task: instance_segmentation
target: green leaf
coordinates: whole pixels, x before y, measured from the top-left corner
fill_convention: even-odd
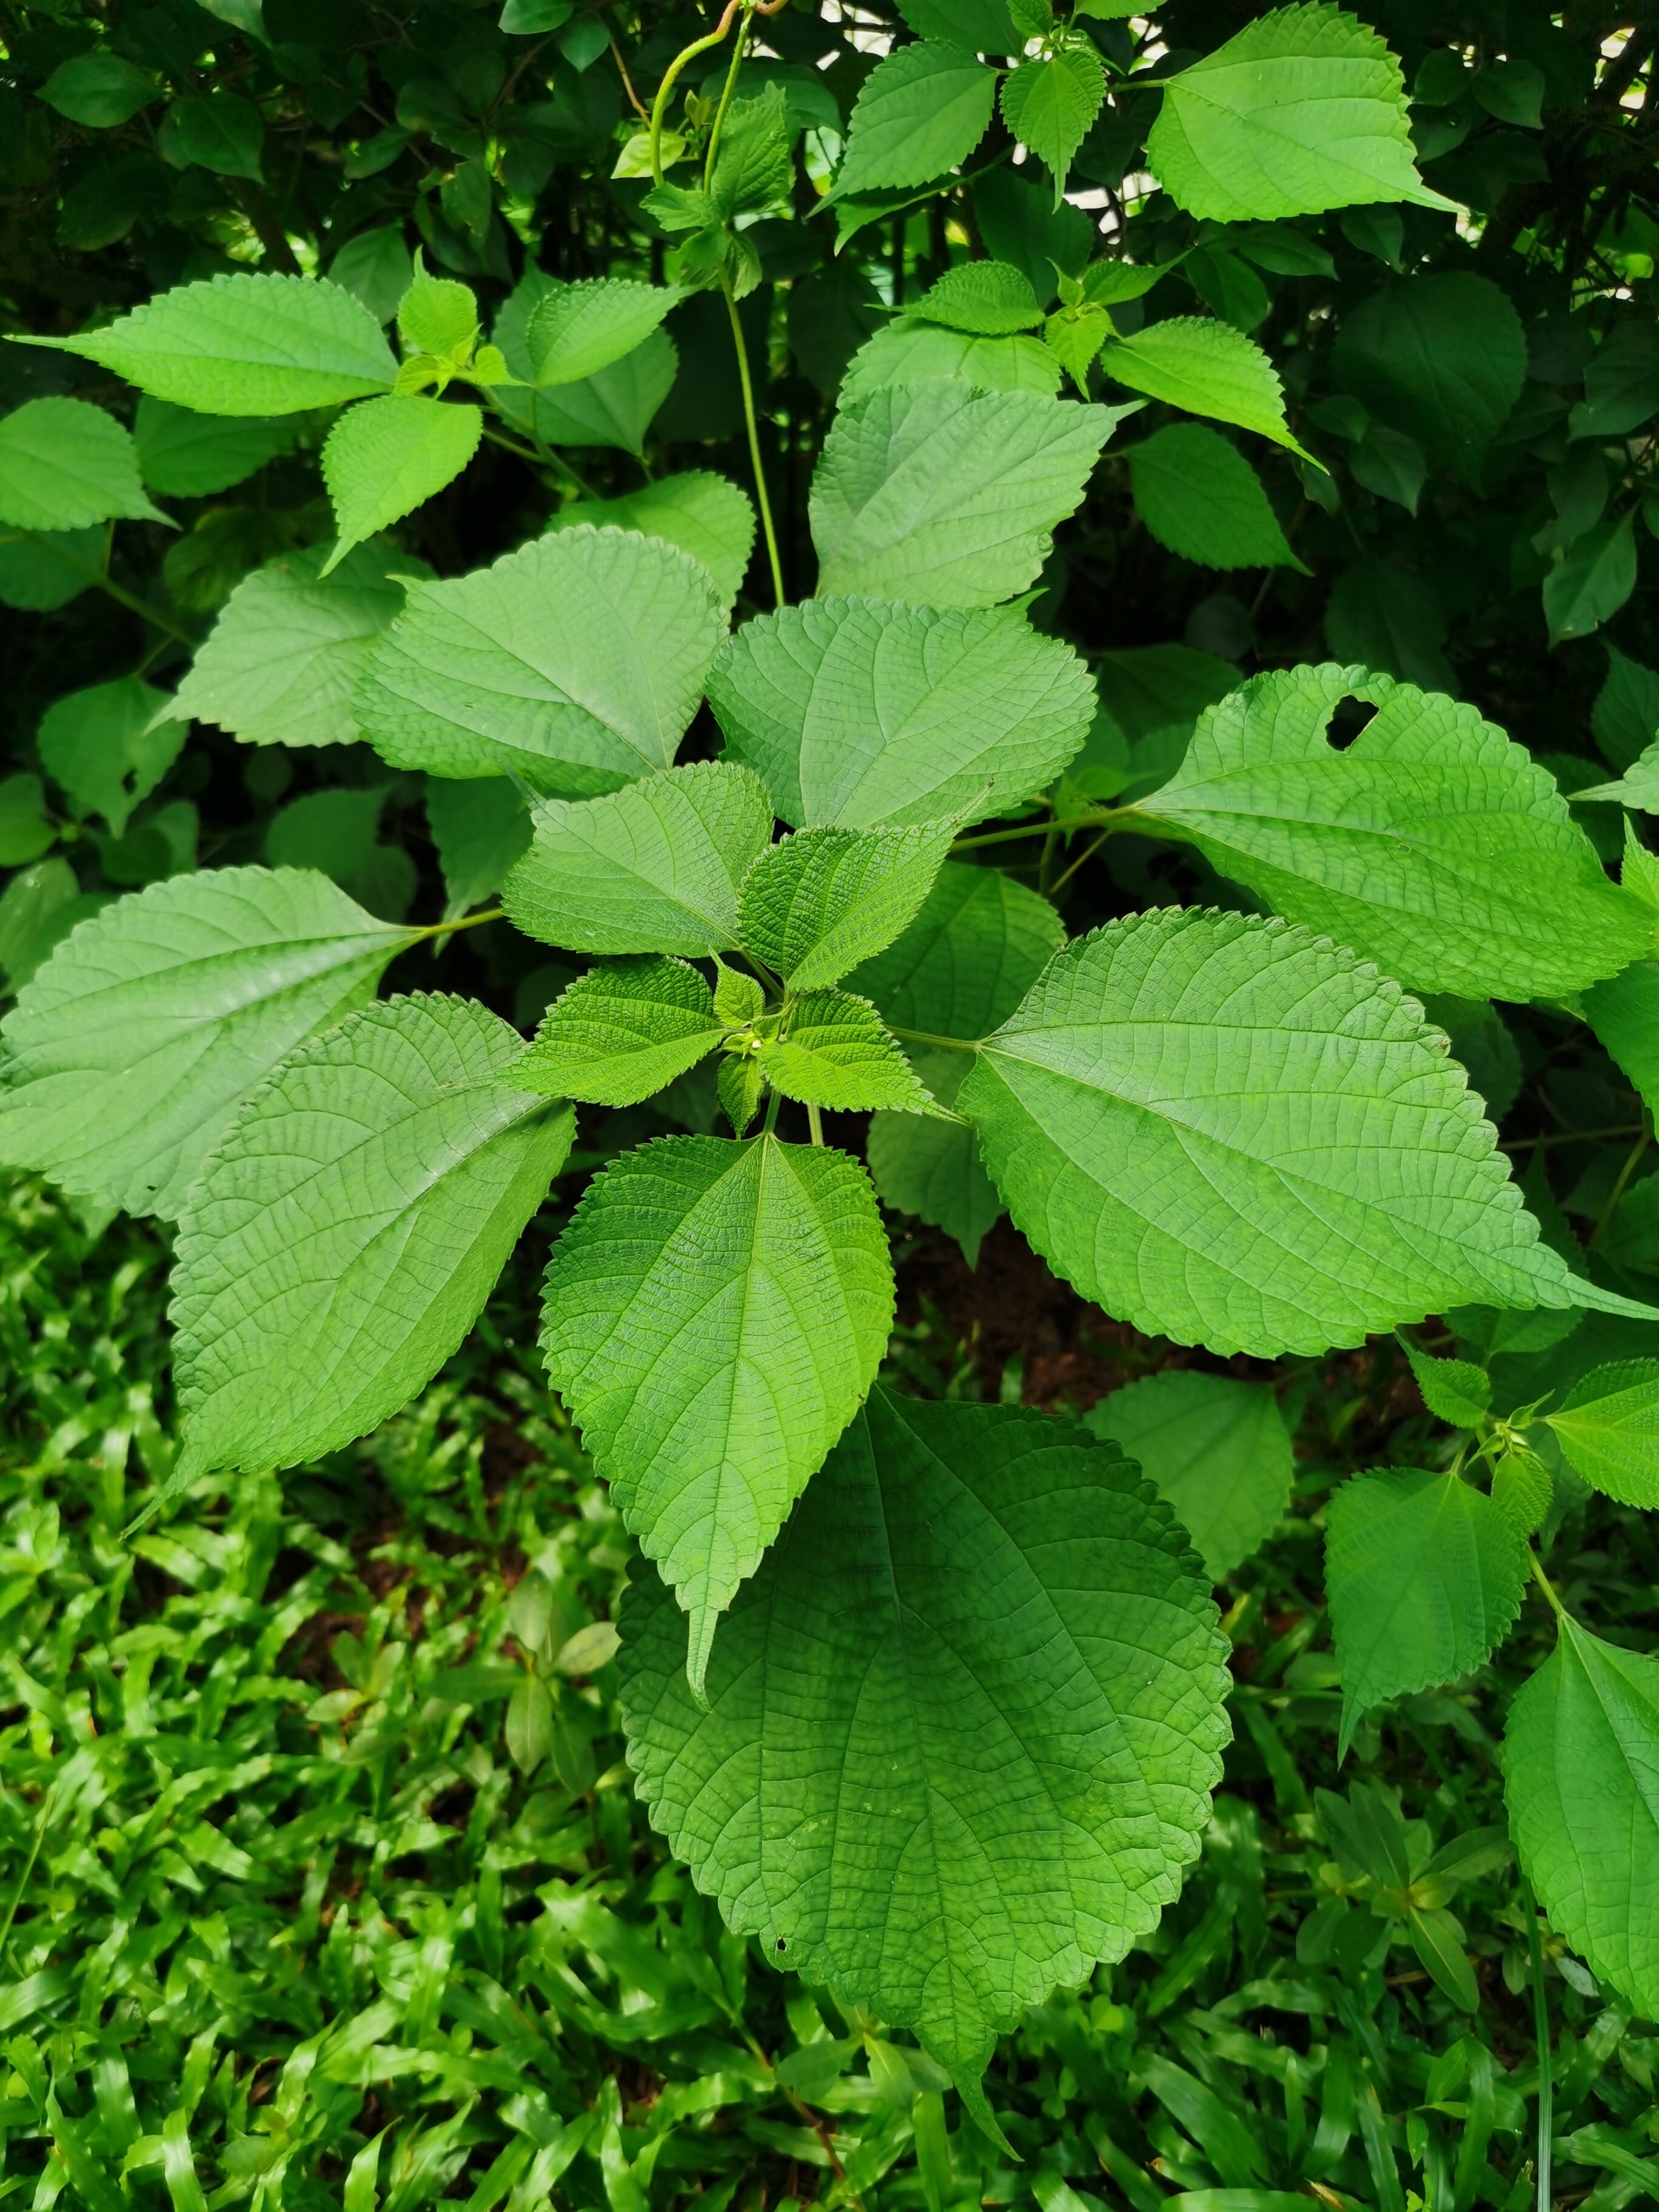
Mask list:
[[[709,1712],[699,1714],[682,1678],[687,1635],[659,1586],[641,1578],[624,1595],[621,1665],[629,1754],[650,1818],[737,1931],[758,1935],[766,1956],[915,2034],[970,2092],[1001,2029],[1057,1984],[1072,1987],[1153,1926],[1196,1853],[1226,1735],[1224,1650],[1196,1563],[1130,1464],[1072,1425],[1012,1407],[909,1402],[876,1390],[722,1629],[708,1673]]]
[[[932,887],[954,835],[955,824],[949,823],[858,831],[823,828],[803,830],[783,838],[755,862],[743,881],[740,907],[741,943],[795,990],[812,990],[836,983],[858,963],[891,944],[915,917]]]
[[[352,700],[371,646],[404,605],[404,576],[430,574],[423,564],[385,545],[354,547],[324,582],[320,575],[331,549],[323,546],[281,556],[238,584],[174,696],[173,715],[216,724],[250,744],[322,744],[354,743],[360,734]]]
[[[1645,2016],[1659,2008],[1659,1929],[1652,1911],[1652,1869],[1659,1854],[1659,1660],[1602,1642],[1570,1618],[1563,1618],[1556,1650],[1519,1692],[1510,1711],[1503,1759],[1510,1823],[1522,1869],[1553,1925],[1596,1973]]]
[[[293,443],[292,424],[283,421],[205,416],[147,396],[139,399],[133,434],[139,471],[148,487],[166,495],[194,498],[226,489],[245,480]]]
[[[886,388],[953,380],[982,392],[1019,391],[1054,398],[1060,382],[1060,363],[1048,347],[1036,338],[1020,334],[1006,337],[979,337],[905,317],[875,332],[854,355],[842,380],[837,398],[846,406]]]
[[[961,1121],[927,1118],[913,1113],[878,1112],[872,1115],[866,1146],[869,1172],[884,1204],[939,1228],[957,1242],[970,1268],[975,1267],[980,1243],[1004,1210],[1002,1200],[981,1164],[975,1132]],[[939,1105],[951,1108],[969,1063],[965,1054],[921,1050],[913,1053],[911,1065]]]
[[[501,413],[510,422],[554,446],[614,447],[641,454],[647,429],[675,384],[679,360],[672,338],[659,329],[630,353],[579,382],[542,390],[500,389],[493,396]],[[499,319],[495,333],[514,373],[530,381],[531,366],[525,344],[508,345]]]
[[[176,167],[198,167],[222,176],[261,179],[264,120],[257,104],[220,88],[202,95],[175,100],[157,136],[162,153]]]
[[[1267,355],[1249,337],[1223,321],[1194,318],[1172,318],[1151,325],[1132,337],[1112,338],[1099,356],[1105,374],[1118,383],[1182,410],[1253,430],[1298,453],[1305,453],[1286,427],[1280,381]]]
[[[470,404],[447,404],[420,396],[386,396],[346,410],[335,423],[322,450],[322,470],[336,515],[338,538],[322,574],[326,576],[350,549],[422,505],[465,469],[478,447],[483,428],[483,410]]]
[[[1008,264],[994,261],[969,261],[948,269],[908,311],[910,315],[963,332],[983,336],[1003,336],[1041,328],[1044,319],[1042,307],[1024,272]]]
[[[935,1036],[974,1039],[988,1033],[1012,1013],[1063,940],[1063,927],[1052,905],[999,871],[946,860],[915,921],[890,947],[863,963],[848,981],[896,1027]],[[1003,1211],[1002,1201],[984,1170],[973,1130],[954,1124],[878,1112],[872,1121],[867,1149],[871,1173],[884,1202],[938,1226],[957,1239],[972,1267],[980,1241]],[[972,1059],[965,1053],[922,1049],[911,1052],[915,1070],[942,1105],[952,1106]]]
[[[1156,788],[1180,767],[1202,708],[1229,695],[1241,682],[1237,670],[1215,655],[1176,644],[1103,653],[1096,662],[1099,706],[1094,732],[1072,771],[1075,776],[1110,763],[1144,788]]]
[[[100,51],[81,54],[58,65],[40,88],[38,96],[58,113],[90,129],[118,128],[162,95],[154,76],[112,52]]]
[[[996,87],[995,75],[961,46],[931,39],[901,47],[878,64],[863,84],[849,121],[848,146],[835,182],[836,198],[927,183],[958,166],[972,153],[990,123]]]
[[[477,298],[470,287],[451,279],[434,278],[421,269],[402,296],[396,313],[399,335],[408,352],[465,360],[470,352],[480,325]]]
[[[1455,204],[1424,185],[1414,167],[1407,100],[1399,64],[1380,36],[1338,7],[1312,1],[1263,15],[1170,82],[1146,145],[1147,166],[1182,210],[1200,218],[1222,222],[1278,218],[1383,200],[1449,210]]]
[[[1531,1449],[1519,1445],[1502,1454],[1494,1466],[1491,1491],[1492,1500],[1520,1536],[1526,1539],[1541,1526],[1549,1511],[1553,1489],[1547,1469]]]
[[[726,642],[708,676],[708,696],[732,757],[754,769],[767,783],[776,813],[787,823],[860,829],[1004,814],[1048,785],[1085,740],[1093,714],[1092,689],[1085,665],[1070,648],[1033,631],[1021,617],[999,611],[941,611],[857,598],[814,599],[747,622]]]
[[[0,1158],[35,1169],[98,1204],[171,1218],[240,1100],[297,1045],[368,1001],[386,964],[418,934],[376,921],[321,875],[244,867],[178,876],[118,902],[76,930],[37,972],[4,1024],[0,1097]]]
[[[1011,21],[1006,0],[900,0],[899,12],[911,29],[921,39],[950,40],[973,51],[1006,55],[1018,52],[1024,42]]]
[[[0,419],[0,520],[31,531],[70,531],[112,517],[168,520],[144,495],[132,435],[102,409],[76,399],[57,397],[30,400]]]
[[[942,381],[880,391],[836,416],[815,474],[811,501],[811,532],[820,559],[819,596],[860,592],[936,606],[988,607],[1024,589],[1036,576],[1051,548],[1051,531],[1079,505],[1091,470],[1122,410],[1058,402],[1019,391],[982,395],[959,383]]]
[[[1480,1992],[1465,1948],[1465,1931],[1455,1916],[1443,1907],[1413,1906],[1407,1914],[1407,1934],[1421,1963],[1437,1985],[1462,2008],[1474,2014],[1480,2008]]]
[[[514,1083],[541,1093],[614,1106],[631,1105],[649,1098],[706,1056],[720,1042],[722,1032],[708,982],[684,960],[648,955],[595,969],[571,985],[550,1006],[528,1050],[510,1072]]]
[[[869,999],[894,1028],[971,1041],[985,1036],[1012,1016],[1064,940],[1064,927],[1050,902],[997,870],[946,860],[915,918],[895,943],[860,966],[848,979],[850,987]]]
[[[1202,567],[1220,570],[1287,565],[1305,574],[1310,573],[1291,551],[1259,477],[1245,458],[1220,434],[1193,422],[1169,425],[1129,448],[1127,456],[1136,509],[1153,536],[1170,550]]]
[[[734,100],[728,110],[708,191],[715,219],[730,224],[738,216],[787,206],[793,179],[792,149],[794,132],[783,87],[774,82],[752,96]]]
[[[722,604],[729,609],[740,589],[752,555],[757,527],[755,507],[746,494],[727,478],[703,471],[694,471],[651,482],[635,492],[605,501],[579,501],[558,510],[546,526],[550,532],[584,526],[614,526],[665,540],[701,563],[713,579]]]
[[[1571,1387],[1557,1411],[1544,1415],[1572,1468],[1594,1487],[1621,1503],[1646,1510],[1659,1504],[1659,1361],[1649,1359],[1612,1364],[1595,1368]]]
[[[453,920],[500,891],[512,867],[531,845],[532,822],[522,793],[507,778],[471,780],[432,779],[427,785],[424,803],[446,888],[445,920]]]
[[[185,1419],[176,1486],[210,1469],[282,1468],[320,1456],[374,1428],[419,1390],[469,1332],[519,1237],[570,1149],[574,1116],[510,1084],[522,1042],[509,1026],[472,1001],[424,994],[368,1008],[298,1048],[252,1095],[204,1167],[180,1219],[172,1316],[177,1340],[174,1376]]]
[[[1307,932],[1241,915],[1162,911],[1108,924],[1060,952],[1012,1018],[988,1042],[958,1097],[1017,1226],[1080,1292],[1141,1329],[1226,1352],[1318,1352],[1462,1303],[1632,1310],[1631,1304],[1571,1277],[1522,1209],[1477,1100],[1399,986]]]
[[[411,587],[405,611],[372,649],[356,698],[361,732],[392,765],[457,777],[514,771],[536,788],[573,798],[598,794],[668,766],[700,701],[704,675],[726,626],[708,574],[688,556],[658,539],[608,528],[570,530],[533,541],[468,576]]]
[[[765,1085],[752,1054],[732,1053],[722,1055],[717,1069],[716,1089],[718,1102],[736,1135],[742,1138],[752,1121]]]
[[[1616,770],[1627,770],[1659,738],[1659,674],[1626,656],[1612,641],[1604,641],[1608,667],[1591,713],[1591,729],[1602,755]]]
[[[1639,960],[1620,974],[1595,985],[1584,997],[1582,1009],[1595,1036],[1638,1091],[1650,1112],[1659,1113],[1659,960]]]
[[[633,1533],[692,1618],[690,1653],[682,1641],[676,1662],[700,1692],[719,1616],[750,1574],[868,1389],[884,1348],[894,1310],[891,1267],[873,1195],[862,1169],[839,1151],[783,1145],[769,1135],[743,1143],[698,1136],[655,1140],[623,1156],[593,1180],[549,1262],[542,1346],[548,1369]]]
[[[15,530],[0,529],[0,605],[28,611],[54,611],[71,602],[102,575],[106,563],[109,534],[101,525],[95,524],[75,532],[43,532],[26,536]]]
[[[530,314],[525,339],[534,382],[539,388],[579,383],[635,351],[659,326],[682,295],[677,289],[600,277],[560,285],[546,293]]]
[[[1108,1395],[1085,1419],[1095,1435],[1117,1441],[1174,1511],[1200,1555],[1212,1581],[1223,1579],[1259,1548],[1289,1507],[1294,1470],[1291,1443],[1272,1387],[1192,1370],[1157,1373]]]
[[[507,878],[503,901],[513,921],[529,936],[567,949],[602,953],[661,952],[697,957],[728,950],[739,940],[739,888],[752,865],[769,848],[773,823],[771,803],[757,777],[735,763],[708,763],[677,769],[641,781],[613,795],[577,805],[548,801],[537,808],[532,848]]]
[[[1044,163],[1054,179],[1054,206],[1060,205],[1070,167],[1103,103],[1106,73],[1098,52],[1091,43],[1081,40],[1058,47],[1046,56],[1024,60],[1004,79],[1000,92],[1001,112],[1010,131]]]
[[[154,397],[206,412],[240,416],[291,414],[390,389],[398,369],[374,316],[353,295],[329,281],[270,274],[236,274],[190,284],[163,294],[113,323],[68,338],[29,337],[22,342],[51,346],[91,359]]]
[[[1638,572],[1633,513],[1605,520],[1559,555],[1541,587],[1551,645],[1590,635],[1623,607],[1635,589]]]
[[[1044,334],[1045,349],[1054,356],[1083,397],[1087,398],[1087,377],[1106,340],[1112,335],[1113,325],[1106,309],[1083,306],[1066,308],[1048,319]]]
[[[1408,1468],[1383,1470],[1355,1478],[1336,1490],[1327,1510],[1326,1584],[1344,1695],[1338,1758],[1345,1757],[1358,1718],[1382,1699],[1450,1681],[1483,1665],[1518,1613],[1528,1573],[1526,1544],[1495,1503],[1457,1476]]]
[[[786,1097],[836,1111],[883,1110],[948,1120],[952,1118],[922,1083],[869,1000],[840,991],[823,989],[805,992],[790,1000],[777,1027],[755,1056],[763,1077]]]
[[[1264,674],[1205,713],[1176,776],[1137,807],[1150,818],[1189,837],[1222,872],[1244,884],[1285,916],[1349,945],[1414,989],[1520,1000],[1576,990],[1639,957],[1652,942],[1651,917],[1634,897],[1613,886],[1549,775],[1472,708],[1353,669],[1328,665]],[[1345,695],[1378,703],[1378,712],[1348,747],[1337,751],[1325,735],[1332,713]],[[1449,872],[1459,886],[1455,902],[1446,899]]]
[[[41,720],[37,746],[42,766],[68,795],[78,813],[101,815],[114,837],[123,836],[132,809],[155,789],[179,755],[185,732],[171,723],[153,727],[158,710],[168,703],[167,696],[133,675],[57,699]]]
[[[1492,1382],[1484,1370],[1474,1364],[1453,1358],[1431,1358],[1407,1343],[1407,1358],[1425,1407],[1432,1416],[1455,1427],[1477,1429],[1491,1406]]]
[[[76,874],[64,860],[52,856],[13,875],[0,895],[0,970],[11,991],[19,991],[41,962],[71,927],[97,908],[98,899],[81,896]]]
[[[1526,371],[1526,343],[1519,315],[1500,287],[1483,276],[1455,270],[1415,275],[1390,283],[1342,319],[1332,353],[1332,370],[1340,386],[1385,422],[1415,439],[1438,464],[1478,488],[1486,453],[1523,390]]]
[[[19,774],[0,780],[0,866],[11,866],[34,861],[55,842],[58,833],[46,814],[40,778],[30,774]]]

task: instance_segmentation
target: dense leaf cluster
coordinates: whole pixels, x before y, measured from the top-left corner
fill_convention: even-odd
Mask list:
[[[30,23],[18,44],[21,257],[0,435],[0,599],[60,621],[21,647],[20,766],[0,787],[0,959],[18,996],[4,1028],[0,1153],[78,1199],[172,1222],[180,1454],[150,1513],[216,1478],[310,1462],[394,1416],[464,1340],[550,1186],[567,1185],[544,1296],[544,1366],[647,1562],[621,1616],[624,1721],[644,1802],[734,1928],[919,2040],[988,2142],[1006,2143],[980,2081],[999,2031],[1146,1934],[1198,1850],[1228,1723],[1210,1576],[1236,1566],[1284,1507],[1283,1425],[1260,1374],[1153,1376],[1070,1426],[1010,1407],[929,1408],[877,1383],[896,1309],[889,1224],[915,1215],[974,1254],[1002,1212],[1060,1279],[1145,1338],[1297,1365],[1432,1319],[1408,1358],[1443,1437],[1338,1492],[1326,1562],[1346,1748],[1367,1711],[1484,1667],[1536,1580],[1561,1634],[1515,1699],[1503,1741],[1511,1832],[1553,1922],[1630,2005],[1659,2010],[1651,1929],[1659,1662],[1570,1614],[1533,1547],[1585,1486],[1640,1507],[1657,1487],[1651,1132],[1659,872],[1642,830],[1659,749],[1637,559],[1658,394],[1644,201],[1649,46],[1587,20],[1364,23],[1319,0],[1227,23],[1015,0],[862,15],[737,4],[717,27],[512,0],[495,27],[443,9],[319,22],[230,12]],[[1455,2004],[1475,2001],[1446,1862],[1378,1814],[1335,1843]],[[126,611],[67,692],[52,641],[81,635],[95,591]]]

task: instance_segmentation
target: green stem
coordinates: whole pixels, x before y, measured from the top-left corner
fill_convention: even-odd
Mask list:
[[[197,641],[189,633],[157,611],[154,607],[111,579],[106,573],[93,569],[64,552],[59,546],[50,549],[56,556],[124,607],[177,641],[193,648]],[[20,535],[39,546],[42,542],[33,532],[24,530]]]
[[[1650,1132],[1646,1127],[1625,1161],[1615,1183],[1588,1240],[1586,1249],[1595,1250],[1610,1224],[1630,1181],[1650,1140]]]
[[[661,136],[669,99],[681,73],[692,59],[723,41],[743,0],[731,0],[714,32],[685,47],[670,64],[653,100],[650,120],[650,160],[654,184],[659,185],[665,181],[661,157]]]
[[[726,299],[737,354],[741,391],[759,510],[767,546],[775,605],[781,607],[786,600],[780,556],[759,444],[757,417],[744,340],[734,293],[728,276],[722,272],[720,285]]]
[[[819,1106],[808,1101],[806,1104],[811,1142],[816,1147],[823,1147],[824,1141]]]
[[[43,1799],[30,1850],[12,1894],[3,1920],[0,1924],[0,1956],[3,1956],[17,1911],[39,1857],[50,1822],[56,1784],[48,1789]]]
[[[1553,2212],[1553,2067],[1541,1943],[1539,1932],[1537,1905],[1528,1884],[1522,1882],[1522,1899],[1528,1918],[1528,1948],[1533,1990],[1538,2067],[1536,2179],[1536,2212]]]
[[[763,1129],[763,1134],[772,1134],[775,1129],[781,1102],[781,1094],[774,1087],[769,1097]]]
[[[1567,1618],[1565,1607],[1545,1573],[1541,1561],[1535,1553],[1529,1553],[1530,1571],[1559,1621],[1565,1621]]]
[[[719,142],[738,79],[746,43],[750,19],[750,8],[745,7],[707,147],[703,178],[703,189],[706,194],[711,186]]]
[[[505,908],[498,908],[450,921],[444,921],[426,927],[413,933],[416,942],[475,927],[505,918]]]
[[[1056,895],[1080,866],[1096,853],[1112,832],[1108,826],[1070,864],[1059,878],[1048,886],[1047,895],[1051,897]]]
[[[890,1024],[890,1033],[902,1042],[969,1054],[976,1053],[980,1048],[977,1042],[896,1027]]]
[[[1497,1148],[1507,1152],[1634,1135],[1644,1133],[1644,1126],[1626,1124],[1586,1131],[1563,1131],[1520,1139],[1504,1140]]]
[[[1010,842],[1028,836],[1060,835],[1081,829],[1100,827],[1115,828],[1135,811],[1131,807],[1104,812],[1097,810],[1084,816],[1052,823],[1037,820],[1007,830],[956,839],[951,848],[951,854]]]
[[[482,434],[487,440],[533,465],[547,467],[567,480],[583,499],[593,500],[599,496],[575,470],[539,437],[536,437],[533,447],[502,433],[486,422]]]

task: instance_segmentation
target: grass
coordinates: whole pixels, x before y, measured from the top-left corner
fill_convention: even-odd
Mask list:
[[[1319,1508],[1337,1474],[1361,1462],[1391,1370],[1335,1362],[1309,1404],[1296,1513],[1224,1594],[1237,1650],[1236,1737],[1205,1857],[1157,1934],[1005,2037],[987,2087],[1020,2162],[981,2136],[925,2057],[762,1960],[668,1860],[632,1802],[615,1716],[608,1618],[628,1569],[629,1542],[539,1376],[528,1271],[506,1281],[474,1340],[416,1404],[354,1451],[294,1474],[203,1486],[127,1544],[121,1534],[169,1463],[162,1244],[123,1222],[94,1240],[53,1198],[18,1183],[0,1235],[0,1335],[6,1407],[0,1531],[0,2201],[35,2207],[394,2212],[442,2203],[480,2212],[708,2212],[1036,2204],[1040,2210],[1282,2212],[1315,2202],[1395,2212],[1533,2206],[1538,2081],[1529,1906],[1504,1843],[1492,1732],[1506,1686],[1548,1645],[1542,1606],[1496,1672],[1373,1717],[1341,1776],[1333,1764],[1337,1698],[1320,1602]],[[1659,2196],[1658,2031],[1630,2019],[1546,1933],[1538,1966],[1554,2046],[1555,2201],[1603,2212]],[[1366,1855],[1423,1863],[1455,1843],[1466,1875],[1453,1893],[1480,1990],[1471,2015],[1425,1971]],[[1559,1538],[1554,1572],[1626,1590],[1632,1620],[1652,1604],[1653,1568],[1632,1517],[1611,1510]],[[958,1348],[924,1317],[901,1346],[907,1376],[976,1387]]]

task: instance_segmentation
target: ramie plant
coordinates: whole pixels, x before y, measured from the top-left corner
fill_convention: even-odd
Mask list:
[[[1422,1002],[1540,1001],[1578,1015],[1651,1099],[1659,868],[1632,836],[1616,884],[1549,774],[1470,705],[1364,665],[1303,661],[1211,689],[1186,747],[1127,758],[1082,657],[1029,619],[1047,558],[1119,425],[1149,400],[1262,436],[1304,459],[1272,362],[1234,318],[1127,314],[1168,270],[1109,255],[1058,271],[1048,313],[1030,266],[984,255],[951,264],[853,356],[810,488],[817,594],[788,605],[740,304],[761,279],[757,226],[788,212],[801,123],[781,83],[739,94],[741,53],[763,10],[740,1],[669,62],[617,169],[643,182],[667,281],[524,276],[484,339],[474,290],[418,266],[396,310],[401,362],[362,300],[331,278],[262,271],[188,281],[108,323],[33,342],[90,360],[143,392],[149,441],[215,474],[321,408],[333,538],[256,569],[167,696],[136,676],[64,701],[43,758],[118,752],[118,812],[196,717],[256,744],[365,741],[388,767],[434,778],[452,910],[428,927],[382,918],[316,869],[239,864],[167,875],[61,929],[7,1019],[0,1147],[84,1200],[177,1223],[173,1314],[184,1443],[169,1485],[294,1466],[360,1437],[416,1394],[465,1336],[576,1139],[578,1106],[626,1109],[675,1093],[696,1127],[627,1149],[594,1176],[551,1255],[542,1343],[547,1368],[648,1564],[619,1620],[629,1753],[648,1814],[729,1921],[776,1961],[915,2034],[994,2136],[980,2081],[998,2029],[1151,1929],[1197,1852],[1227,1735],[1225,1652],[1205,1566],[1242,1548],[1212,1524],[1202,1558],[1124,1444],[1223,1406],[1222,1455],[1253,1450],[1261,1386],[1156,1376],[1082,1426],[1015,1406],[915,1401],[876,1381],[895,1313],[884,1201],[974,1244],[1003,1209],[1059,1276],[1136,1329],[1220,1353],[1307,1358],[1442,1315],[1474,1360],[1412,1354],[1429,1407],[1473,1440],[1448,1466],[1358,1477],[1330,1507],[1328,1578],[1350,1730],[1371,1704],[1480,1667],[1514,1620],[1555,1492],[1577,1474],[1631,1504],[1659,1499],[1659,1360],[1620,1364],[1495,1419],[1492,1361],[1562,1340],[1584,1314],[1659,1320],[1540,1234],[1463,1068]],[[1162,95],[1145,159],[1173,205],[1201,223],[1276,227],[1332,210],[1454,210],[1418,175],[1399,66],[1376,33],[1318,0],[1261,15],[1216,50],[1128,88]],[[1659,2013],[1652,1771],[1659,1749],[1659,1663],[1563,1616],[1558,1648],[1516,1700],[1505,1746],[1511,1822],[1525,1870],[1559,1929],[1631,2003]],[[444,580],[377,538],[498,443],[556,471],[572,414],[649,380],[668,313],[700,289],[725,302],[775,606],[732,626],[757,516],[736,484],[699,471],[561,507],[553,527],[483,568]],[[831,199],[892,205],[972,161],[994,110],[1062,191],[1115,66],[1085,25],[1113,5],[919,0],[852,110]],[[51,539],[153,508],[131,434],[86,399],[42,397],[0,422],[0,516]],[[502,916],[528,939],[592,963],[551,1001],[532,1042],[477,1000],[430,990],[375,999],[394,956]],[[1255,472],[1219,431],[1188,422],[1130,447],[1139,507],[1296,563]],[[1188,854],[1227,903],[1130,910],[1068,940],[1051,892],[1124,832]],[[1400,1848],[1351,1866],[1459,2003],[1470,1999],[1449,1869]],[[668,122],[684,67],[731,37],[732,68]],[[1031,888],[998,863],[1035,834],[1054,862]],[[823,1117],[870,1114],[866,1158],[827,1139]],[[705,698],[720,749],[676,764]],[[1642,766],[1592,798],[1651,796]]]

